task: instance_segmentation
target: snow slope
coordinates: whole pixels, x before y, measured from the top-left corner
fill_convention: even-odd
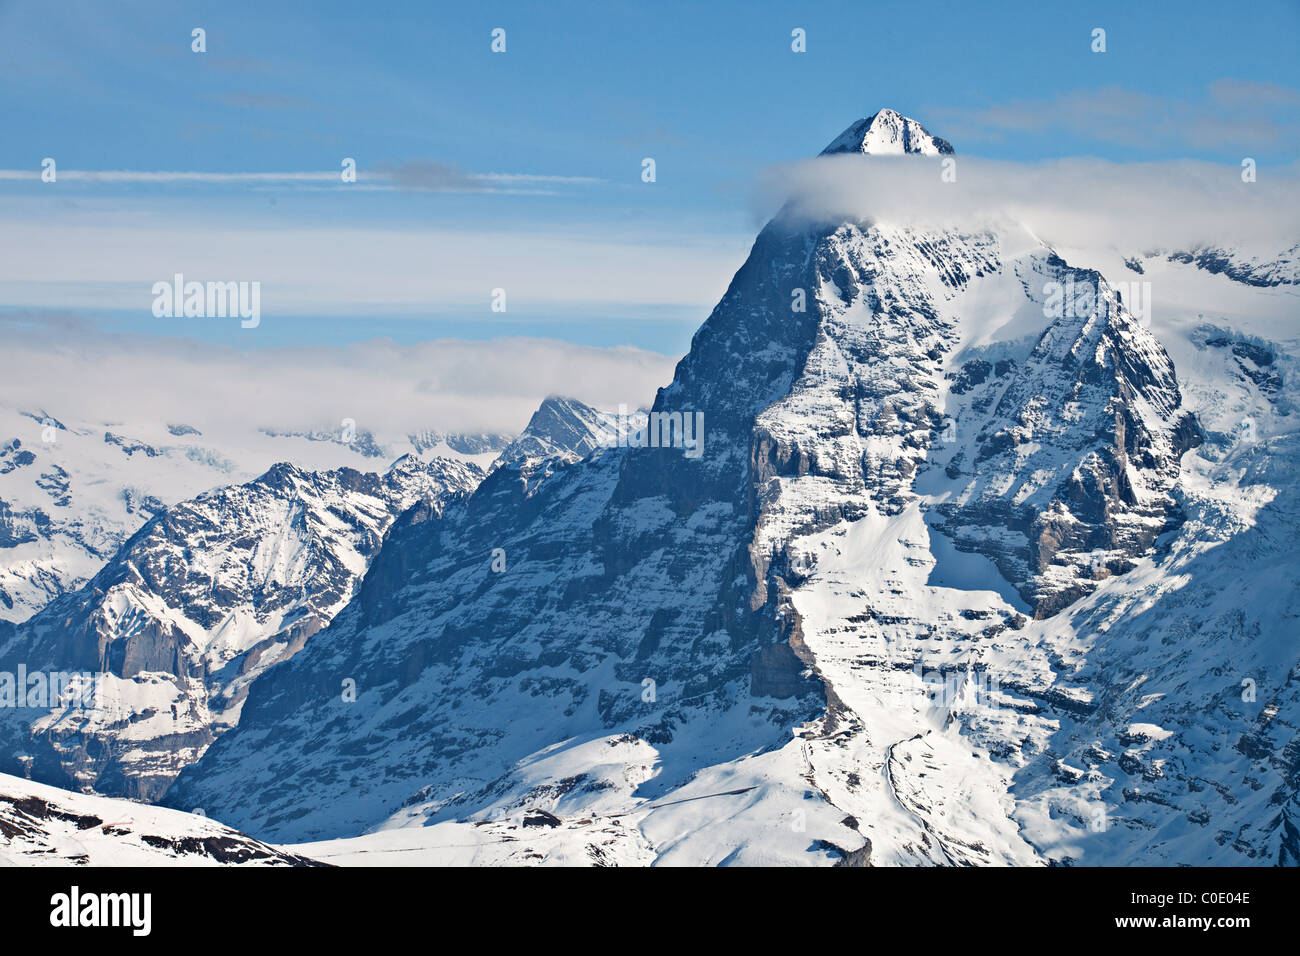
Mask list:
[[[7,775],[0,775],[0,866],[310,866],[322,864],[301,855],[263,844],[203,816],[98,796],[73,793]]]

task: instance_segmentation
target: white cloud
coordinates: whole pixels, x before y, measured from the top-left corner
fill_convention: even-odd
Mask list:
[[[455,309],[462,318],[505,318],[571,309],[627,315],[633,306],[701,309],[701,317],[724,292],[728,279],[743,260],[747,241],[736,237],[651,237],[637,230],[606,223],[553,232],[534,226],[495,230],[336,224],[294,227],[205,222],[200,216],[170,217],[160,212],[99,212],[78,207],[41,211],[0,221],[0,302],[9,306],[125,309],[149,316],[152,284],[179,273],[198,281],[260,281],[263,322],[273,322],[276,315],[385,313],[444,314]],[[490,313],[493,289],[506,289],[507,313]]]
[[[540,189],[535,187],[577,186],[596,185],[606,181],[596,177],[517,173],[474,173],[437,163],[409,163],[399,166],[356,170],[356,181],[345,186],[393,190],[410,189],[440,192],[465,192],[503,194],[554,195],[554,189]],[[308,185],[327,185],[345,188],[340,171],[223,172],[172,170],[95,170],[57,169],[57,182],[89,183],[99,185],[252,185],[285,187]],[[0,169],[0,181],[19,182],[41,182],[42,169]]]
[[[1241,151],[1244,156],[1265,150],[1292,149],[1300,142],[1300,126],[1295,113],[1300,104],[1300,91],[1276,84],[1225,78],[1210,84],[1202,93],[1181,97],[1163,96],[1116,86],[1064,92],[1048,98],[1016,100],[976,110],[941,109],[934,112],[935,125],[944,128],[946,137],[956,143],[1002,137],[1006,134],[1055,132],[1143,149],[1161,149],[1169,146]]]
[[[788,214],[817,221],[851,218],[930,228],[980,228],[1012,220],[1021,223],[1049,244],[1117,248],[1131,253],[1229,243],[1280,250],[1300,241],[1300,164],[1278,167],[1258,166],[1256,183],[1242,182],[1241,167],[1198,162],[1118,164],[1099,160],[1077,159],[1038,163],[997,161],[955,156],[955,182],[942,181],[940,158],[830,156],[770,170],[758,194],[769,211],[788,201]]]
[[[513,338],[486,341],[440,340],[405,346],[382,340],[340,346],[272,347],[246,351],[185,341],[98,334],[75,316],[0,315],[0,333],[6,344],[0,356],[0,406],[26,411],[40,411],[75,422],[176,422],[221,432],[253,430],[265,426],[287,429],[335,428],[344,416],[381,437],[398,438],[417,430],[517,433],[544,397],[557,392],[603,407],[649,404],[657,388],[670,382],[676,359],[631,347],[595,348],[548,340]]]

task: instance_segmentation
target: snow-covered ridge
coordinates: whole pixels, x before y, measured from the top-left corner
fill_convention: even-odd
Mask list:
[[[99,674],[94,707],[65,707],[43,714],[15,710],[0,714],[10,751],[2,757],[4,768],[77,787],[155,800],[182,766],[196,759],[215,737],[237,723],[248,687],[266,669],[298,652],[351,599],[393,520],[419,501],[438,513],[447,502],[471,491],[483,473],[470,463],[405,456],[382,476],[346,469],[311,473],[282,463],[248,484],[219,488],[162,511],[131,538],[111,561],[80,590],[61,597],[22,626],[0,651],[1,668],[85,672]]]
[[[575,399],[561,396],[550,396],[542,402],[521,434],[503,449],[492,468],[550,459],[559,459],[568,462],[579,460],[597,448],[611,444],[617,425],[617,416],[592,407]]]
[[[302,855],[264,844],[203,816],[92,795],[74,793],[0,773],[0,866],[316,866],[325,865]]]
[[[1235,282],[1263,288],[1300,285],[1300,245],[1294,245],[1287,249],[1260,254],[1216,247],[1206,247],[1169,253],[1166,258],[1171,262],[1190,264],[1210,274],[1222,274]]]

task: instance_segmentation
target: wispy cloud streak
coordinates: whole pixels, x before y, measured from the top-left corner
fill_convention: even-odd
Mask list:
[[[357,184],[375,188],[457,192],[552,194],[554,189],[531,189],[526,187],[586,186],[603,184],[605,180],[595,177],[521,173],[474,173],[435,163],[412,163],[399,166],[357,170]],[[344,185],[339,171],[225,172],[170,170],[83,170],[58,168],[56,181],[112,185],[155,185],[178,184],[209,185],[275,185],[284,186],[334,184]],[[1,169],[0,182],[39,182],[43,171],[39,169]]]

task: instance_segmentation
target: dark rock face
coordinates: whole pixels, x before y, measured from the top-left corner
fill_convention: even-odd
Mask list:
[[[966,366],[953,391],[971,399],[966,419],[976,432],[947,463],[948,477],[970,482],[964,504],[944,506],[942,529],[963,549],[988,554],[1040,617],[1048,617],[1092,590],[1097,579],[1127,570],[1131,559],[1149,553],[1156,538],[1180,520],[1170,492],[1178,477],[1181,456],[1201,441],[1195,418],[1181,409],[1181,397],[1171,361],[1152,335],[1138,324],[1095,272],[1072,270],[1058,260],[1046,263],[1043,276],[1067,289],[1077,287],[1080,297],[1062,304],[1063,315],[1046,329],[1024,362],[1008,374],[974,381],[985,370]],[[997,394],[990,416],[980,415]]]
[[[1297,274],[1297,262],[1300,258],[1300,244],[1285,251],[1277,260],[1262,262],[1250,259],[1239,259],[1228,250],[1210,247],[1170,253],[1167,261],[1190,265],[1214,275],[1222,275],[1235,282],[1259,288],[1267,288],[1300,284],[1300,278]]]
[[[188,837],[172,838],[148,834],[143,834],[139,838],[145,845],[163,851],[175,858],[197,857],[206,858],[225,865],[240,865],[250,863],[276,863],[293,866],[320,867],[329,865],[300,855],[279,851],[251,839],[229,836]]]
[[[523,827],[541,827],[554,828],[561,825],[561,820],[553,814],[538,808],[533,808],[525,813],[522,822]]]
[[[66,508],[71,504],[71,497],[68,473],[61,467],[54,465],[47,470],[43,472],[37,482],[37,486],[49,494],[55,507]],[[156,498],[150,501],[155,502]]]
[[[757,697],[769,696],[779,698],[787,698],[795,696],[806,690],[803,674],[805,665],[787,642],[762,646],[751,660],[750,693]]]
[[[6,502],[0,499],[0,547],[8,548],[36,540],[41,528],[49,525],[49,517],[43,511],[36,509],[32,511],[15,513]]]
[[[112,432],[105,432],[104,443],[118,446],[128,458],[138,453],[150,458],[159,457],[162,453],[156,448],[143,442],[116,434]]]
[[[1266,396],[1273,397],[1281,391],[1283,384],[1282,375],[1275,364],[1276,357],[1272,349],[1258,343],[1222,335],[1217,335],[1207,340],[1205,344],[1212,348],[1230,350],[1241,373],[1256,385]]]
[[[848,852],[838,861],[834,865],[838,867],[871,867],[871,857],[872,845],[868,839],[865,845],[855,850]]]
[[[35,456],[32,452],[21,447],[22,443],[16,438],[10,441],[7,445],[0,447],[0,474],[6,474],[17,469],[32,464],[35,460]]]
[[[516,467],[502,466],[484,481],[465,505],[435,521],[402,520],[358,596],[321,641],[259,680],[243,711],[250,730],[228,745],[218,740],[203,767],[182,775],[168,801],[177,806],[192,804],[267,833],[325,833],[326,821],[343,813],[356,821],[380,818],[432,780],[472,782],[462,804],[557,728],[586,732],[619,728],[670,750],[680,727],[708,710],[724,710],[748,695],[753,656],[782,635],[775,609],[751,602],[755,583],[748,545],[758,508],[750,468],[755,415],[790,386],[796,364],[811,344],[816,316],[790,312],[790,288],[814,286],[815,262],[806,258],[804,236],[766,229],[666,389],[659,391],[653,411],[704,412],[705,442],[702,456],[691,460],[678,448],[611,448],[527,482]],[[232,791],[224,782],[251,759],[279,796]],[[502,729],[500,702],[525,699],[531,729]],[[806,684],[789,704],[796,712],[813,713],[820,696]],[[363,691],[356,707],[339,703],[339,680],[352,677]],[[781,732],[777,722],[744,747],[763,746]],[[491,570],[495,548],[505,551],[505,571]],[[297,749],[311,727],[312,757]],[[262,746],[272,735],[284,743],[274,751]],[[345,808],[327,794],[350,792]]]

